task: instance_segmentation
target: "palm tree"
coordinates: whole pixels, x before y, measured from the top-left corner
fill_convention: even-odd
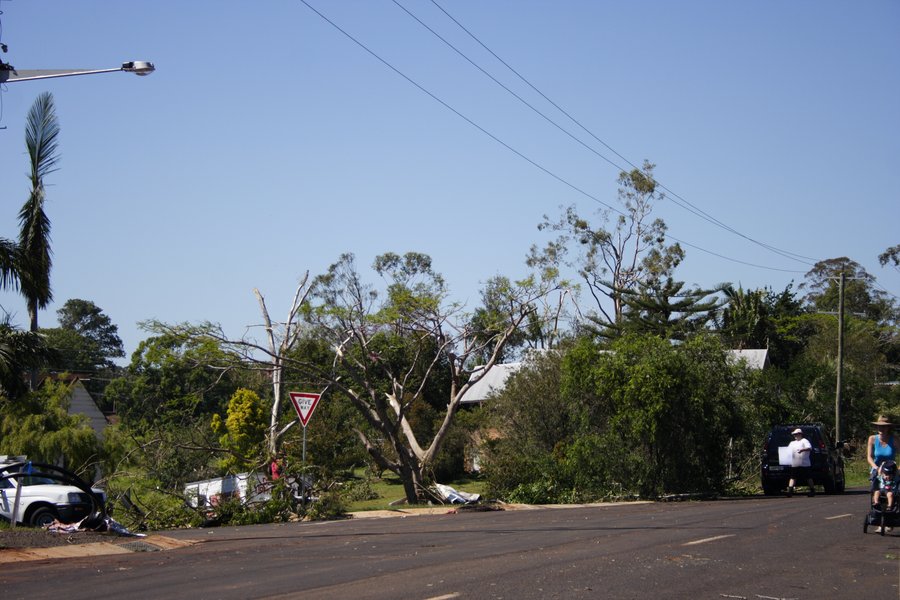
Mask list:
[[[37,333],[22,331],[12,324],[7,316],[0,320],[0,394],[10,399],[17,399],[29,390],[29,381],[23,376],[27,372],[33,373],[42,366],[54,355],[48,348],[43,337]]]
[[[744,291],[740,285],[736,290],[733,286],[729,285],[723,288],[726,304],[721,313],[721,320],[719,329],[726,335],[729,344],[735,349],[754,348],[763,348],[767,347],[771,326],[766,290],[762,289]]]
[[[50,244],[50,222],[44,210],[45,192],[44,177],[56,170],[59,127],[55,111],[52,94],[44,92],[36,99],[28,114],[26,126],[26,144],[31,166],[31,193],[19,213],[20,230],[16,270],[18,275],[20,291],[26,300],[31,332],[38,332],[38,310],[46,308],[52,299],[50,273],[52,264]]]

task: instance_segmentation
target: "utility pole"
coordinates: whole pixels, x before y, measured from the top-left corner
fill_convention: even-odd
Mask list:
[[[842,389],[843,356],[844,352],[843,334],[844,326],[844,291],[845,275],[842,270],[839,279],[838,333],[837,334],[838,344],[836,382],[835,407],[835,441],[841,441],[841,411]]]
[[[866,280],[865,276],[846,277],[845,273],[841,271],[839,277],[830,277],[831,280],[838,280],[839,301],[837,313],[824,311],[823,310],[822,314],[838,315],[838,326],[837,337],[838,343],[836,373],[835,410],[835,441],[841,441],[841,415],[842,393],[842,380],[844,356],[845,302],[845,288],[847,279],[856,280]],[[866,317],[865,313],[851,313],[857,316]]]

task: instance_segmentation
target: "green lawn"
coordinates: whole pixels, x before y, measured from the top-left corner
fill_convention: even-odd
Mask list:
[[[869,487],[869,479],[870,469],[865,456],[855,456],[845,462],[845,483],[847,488],[856,487]]]

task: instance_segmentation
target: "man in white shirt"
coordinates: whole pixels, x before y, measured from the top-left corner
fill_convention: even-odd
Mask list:
[[[811,476],[811,455],[812,447],[809,441],[803,435],[803,431],[799,428],[792,430],[793,440],[788,447],[790,451],[792,463],[791,478],[788,485],[788,496],[792,496],[794,491],[795,481],[804,479],[807,480],[809,487],[809,496],[815,496],[814,482]]]

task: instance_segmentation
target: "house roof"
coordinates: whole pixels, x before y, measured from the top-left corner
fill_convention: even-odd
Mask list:
[[[102,439],[104,431],[109,422],[100,410],[93,398],[81,381],[75,381],[71,387],[71,391],[69,411],[70,415],[80,414],[85,416],[98,438]]]
[[[484,402],[493,394],[498,393],[503,390],[509,377],[522,367],[523,362],[515,362],[513,363],[503,363],[495,364],[484,376],[465,392],[460,401],[461,404],[472,404]],[[769,364],[768,349],[741,349],[739,350],[730,350],[730,355],[735,362],[744,361],[748,368],[759,370],[766,368]],[[475,377],[480,372],[476,370],[471,377]]]
[[[102,439],[104,431],[109,422],[106,416],[102,413],[91,394],[84,385],[82,378],[86,375],[84,374],[66,372],[60,373],[47,373],[41,382],[49,380],[67,383],[70,391],[68,414],[85,416],[89,425],[94,431],[98,439]]]
[[[761,370],[765,368],[769,365],[768,349],[740,349],[730,351],[734,360],[738,361],[742,360],[745,361],[748,367],[754,369]]]
[[[523,365],[522,361],[515,363],[504,363],[496,364],[480,379],[470,388],[466,391],[460,401],[461,404],[470,404],[479,403],[484,401],[493,394],[503,390],[509,377]],[[479,371],[474,371],[473,377],[478,375]]]

